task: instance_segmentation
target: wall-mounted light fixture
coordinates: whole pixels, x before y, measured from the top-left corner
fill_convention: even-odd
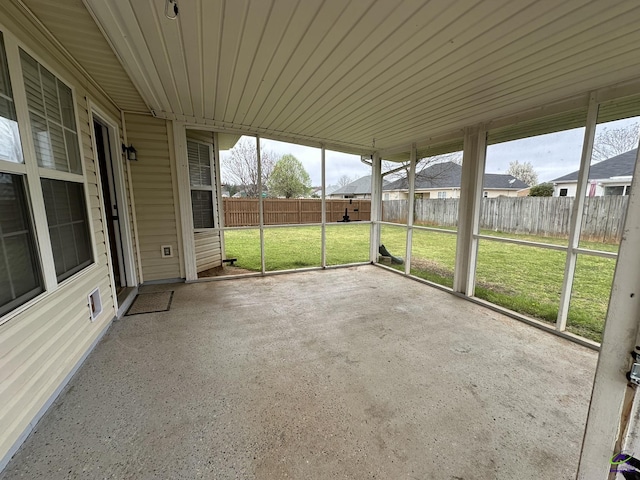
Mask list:
[[[126,145],[122,144],[122,150],[124,154],[126,151],[126,156],[128,160],[132,161],[136,161],[137,159],[137,152],[135,148],[131,145],[127,147]]]

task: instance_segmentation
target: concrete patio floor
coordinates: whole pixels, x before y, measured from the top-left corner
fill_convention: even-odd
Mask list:
[[[143,291],[175,290],[171,311],[125,317],[113,326],[5,470],[0,478],[110,478],[323,479],[327,478],[426,479],[574,479],[597,358],[597,353],[462,299],[373,266],[203,283],[148,286]]]

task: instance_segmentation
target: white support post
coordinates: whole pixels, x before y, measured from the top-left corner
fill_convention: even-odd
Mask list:
[[[224,216],[225,218],[224,203],[222,193],[221,172],[220,157],[219,142],[219,135],[217,132],[213,132],[212,136],[214,144],[214,166],[216,183],[215,184],[218,207],[218,228],[221,250],[222,260],[226,259],[225,238],[224,231],[225,223]]]
[[[577,259],[577,254],[575,250],[579,247],[582,219],[593,147],[598,115],[598,106],[595,93],[590,94],[590,100],[585,131],[575,198],[571,215],[568,246],[563,283],[556,326],[557,331],[565,331],[570,303],[575,270]]]
[[[260,137],[256,134],[257,163],[257,186],[259,202],[258,201],[259,209],[259,226],[260,242],[261,264],[261,272],[263,275],[266,271],[264,245],[264,216],[262,192],[262,171],[261,158]]]
[[[194,230],[192,209],[190,192],[189,169],[187,154],[186,137],[186,128],[184,123],[173,121],[167,121],[170,127],[172,124],[173,136],[173,140],[176,163],[176,173],[178,184],[178,197],[182,237],[182,252],[184,256],[185,277],[187,281],[192,281],[198,279],[196,261]]]
[[[408,194],[407,219],[406,251],[405,262],[405,274],[409,276],[411,269],[411,261],[412,239],[413,230],[415,195],[415,180],[417,156],[416,146],[414,142],[411,147],[410,160]]]
[[[640,159],[638,154],[631,190],[613,283],[591,399],[581,454],[577,478],[583,480],[612,478],[610,471],[610,458],[624,448],[622,441],[631,419],[628,414],[636,392],[635,388],[629,386],[625,374],[629,370],[632,363],[631,353],[640,340],[640,252],[637,247],[640,243],[640,170],[638,166]]]
[[[372,220],[370,239],[370,261],[374,263],[378,262],[378,250],[380,242],[380,227],[382,204],[382,187],[381,164],[381,158],[377,152],[373,155],[372,166],[371,211],[371,222]]]
[[[478,241],[475,237],[478,233],[482,197],[486,149],[486,131],[484,125],[477,127],[465,129],[460,200],[459,207],[457,243],[453,290],[469,296],[474,296],[476,260],[478,245]]]
[[[321,264],[322,268],[326,268],[327,264],[326,263],[326,154],[324,146],[323,144],[321,147]]]

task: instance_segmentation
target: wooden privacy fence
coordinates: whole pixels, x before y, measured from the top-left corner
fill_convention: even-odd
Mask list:
[[[509,233],[562,237],[568,236],[574,197],[500,197],[496,198],[483,198],[480,216],[480,228]],[[585,197],[585,206],[582,221],[582,238],[601,242],[619,242],[622,232],[628,200],[628,196]],[[459,199],[416,199],[414,207],[415,213],[414,222],[423,225],[454,226],[457,224]],[[391,200],[383,202],[383,221],[406,223],[407,213],[407,200]]]
[[[320,199],[274,199],[268,198],[263,200],[264,220],[264,225],[321,223],[322,208]],[[225,227],[254,226],[259,226],[259,200],[255,198],[223,198],[223,204],[225,223]],[[371,200],[349,199],[326,199],[326,222],[333,222],[342,221],[346,209],[351,221],[369,221],[371,213]]]

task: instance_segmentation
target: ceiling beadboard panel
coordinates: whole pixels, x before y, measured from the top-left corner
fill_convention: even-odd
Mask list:
[[[80,64],[93,79],[97,81],[104,90],[122,110],[145,112],[149,109],[102,34],[81,0],[23,0],[24,4]]]
[[[640,3],[634,0],[567,0],[560,2],[548,0],[350,0],[178,0],[180,13],[175,21],[164,17],[165,0],[83,0],[108,37],[146,101],[158,115],[217,125],[233,129],[311,140],[366,151],[391,148],[495,119],[640,77]],[[51,0],[27,0],[34,3],[47,3]]]

